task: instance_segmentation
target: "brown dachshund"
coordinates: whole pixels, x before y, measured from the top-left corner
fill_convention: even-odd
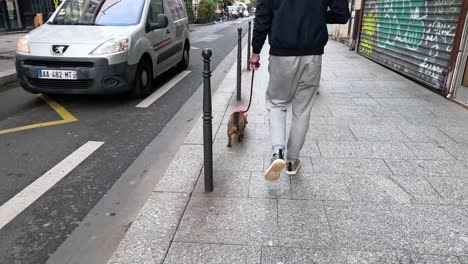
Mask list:
[[[232,113],[229,120],[227,129],[228,141],[227,147],[232,147],[232,137],[233,135],[237,135],[238,142],[240,142],[243,140],[244,132],[246,126],[248,122],[247,121],[247,114],[241,110],[239,110],[233,113]]]

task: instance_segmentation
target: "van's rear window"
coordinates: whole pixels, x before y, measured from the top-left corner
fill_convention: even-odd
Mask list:
[[[91,25],[114,26],[126,26],[138,24],[140,21],[145,0],[67,0],[62,6],[54,20],[51,22],[54,24],[79,25]]]

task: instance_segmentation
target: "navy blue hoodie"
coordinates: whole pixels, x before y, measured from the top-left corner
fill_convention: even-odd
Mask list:
[[[348,5],[348,0],[258,0],[256,10],[252,43],[253,52],[259,55],[268,34],[270,47],[270,54],[277,56],[296,56],[319,55],[323,54],[325,46],[328,40],[327,24],[346,24],[350,17]]]

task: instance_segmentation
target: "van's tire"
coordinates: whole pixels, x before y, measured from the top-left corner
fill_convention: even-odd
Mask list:
[[[183,55],[182,60],[177,64],[177,68],[180,70],[185,70],[189,67],[190,59],[190,47],[187,42],[186,42],[184,46]]]
[[[131,92],[131,96],[134,98],[140,98],[148,96],[151,92],[153,80],[153,72],[151,62],[147,59],[143,58],[139,63],[137,67],[135,78],[133,82],[133,86]]]

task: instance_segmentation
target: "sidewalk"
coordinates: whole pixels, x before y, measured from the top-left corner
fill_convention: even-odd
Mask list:
[[[21,33],[19,34],[10,34],[0,35],[0,86],[4,85],[4,84],[12,82],[16,80],[15,57],[15,52],[18,39],[26,33]],[[1,92],[1,86],[0,89]]]
[[[297,176],[291,177],[284,175],[278,181],[271,183],[264,180],[263,173],[269,161],[268,122],[264,104],[264,96],[268,80],[267,63],[268,46],[264,47],[262,56],[263,66],[256,75],[253,105],[249,114],[249,122],[243,144],[234,142],[232,149],[227,148],[226,124],[231,111],[247,104],[250,73],[243,73],[243,103],[235,102],[235,64],[213,98],[215,190],[211,195],[203,193],[203,167],[202,121],[196,125],[115,252],[109,263],[272,263],[468,263],[468,111],[436,94],[352,52],[342,45],[331,41],[326,49],[320,93],[316,98],[308,137],[302,152],[302,168]]]

